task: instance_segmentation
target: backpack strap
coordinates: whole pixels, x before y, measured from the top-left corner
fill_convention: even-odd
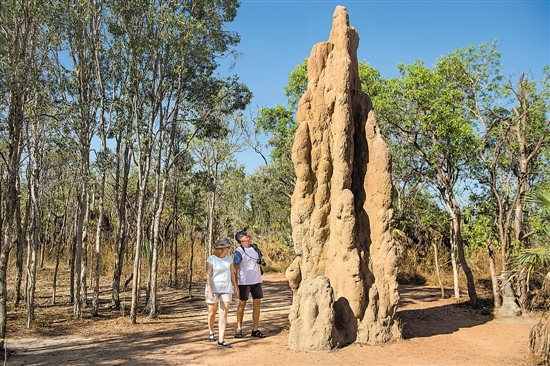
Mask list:
[[[263,255],[257,244],[251,244],[251,247],[256,251],[258,255],[258,259],[263,257]],[[242,249],[244,254],[246,255],[246,252],[244,248],[241,243],[241,245],[239,247]]]
[[[257,244],[251,244],[251,246],[257,253],[260,259],[263,255],[259,248]]]

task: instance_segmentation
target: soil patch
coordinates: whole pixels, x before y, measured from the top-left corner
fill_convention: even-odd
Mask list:
[[[45,291],[41,295],[42,304],[35,311],[40,322],[34,329],[25,329],[23,314],[12,315],[8,322],[8,334],[6,345],[10,352],[7,365],[280,365],[489,365],[529,365],[528,350],[529,332],[537,320],[529,317],[496,321],[488,310],[474,309],[454,299],[438,299],[440,289],[428,286],[400,286],[401,301],[398,316],[401,320],[405,339],[381,346],[371,346],[355,344],[328,352],[298,352],[287,349],[288,315],[292,299],[291,290],[282,274],[265,274],[264,279],[264,292],[260,328],[269,337],[262,339],[251,338],[251,302],[247,306],[244,325],[245,336],[240,339],[233,338],[236,321],[236,303],[234,299],[229,316],[226,342],[233,344],[233,349],[220,349],[207,341],[206,307],[203,300],[204,284],[197,284],[193,289],[194,297],[190,299],[185,295],[188,291],[165,288],[160,291],[160,316],[149,320],[144,313],[139,316],[137,325],[131,325],[128,315],[131,293],[126,293],[125,309],[113,311],[108,308],[109,293],[107,287],[102,293],[101,315],[94,318],[88,316],[80,321],[72,320],[72,308],[69,304],[52,306]]]

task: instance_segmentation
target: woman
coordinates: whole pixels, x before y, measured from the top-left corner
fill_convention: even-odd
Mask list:
[[[229,306],[232,299],[232,294],[238,296],[239,292],[233,268],[232,259],[229,255],[229,250],[231,246],[230,240],[225,236],[215,244],[212,255],[207,259],[206,268],[206,283],[205,296],[208,307],[208,325],[210,333],[209,338],[211,342],[215,340],[214,331],[215,318],[219,303],[220,309],[218,325],[218,339],[217,346],[225,348],[232,348],[232,346],[224,341]]]

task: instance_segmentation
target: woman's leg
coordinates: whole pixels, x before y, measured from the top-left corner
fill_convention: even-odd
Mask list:
[[[220,342],[224,341],[224,338],[227,322],[228,313],[230,305],[230,302],[228,302],[220,301],[220,305],[219,324],[219,336],[218,341]]]
[[[213,304],[208,303],[208,321],[209,333],[212,334],[214,333],[214,329],[215,319],[216,314],[218,305],[217,303]]]

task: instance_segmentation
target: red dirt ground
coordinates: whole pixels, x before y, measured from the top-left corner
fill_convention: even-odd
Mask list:
[[[121,317],[121,311],[111,311],[108,307],[109,293],[107,287],[102,294],[101,315],[95,318],[87,316],[81,321],[70,320],[72,308],[68,305],[41,305],[36,312],[38,326],[28,330],[24,328],[24,317],[19,314],[9,319],[6,346],[10,352],[6,365],[249,365],[529,365],[528,350],[528,335],[536,320],[528,316],[500,321],[453,299],[439,299],[439,288],[425,286],[400,286],[401,300],[398,316],[402,323],[404,339],[380,346],[353,344],[344,348],[322,352],[291,351],[287,348],[288,316],[292,293],[282,274],[265,274],[264,279],[264,297],[260,329],[269,336],[261,340],[249,337],[251,327],[251,308],[247,307],[244,328],[247,335],[241,339],[232,338],[235,328],[235,300],[229,316],[229,326],[226,341],[235,347],[231,349],[220,349],[207,341],[206,308],[202,299],[203,285],[198,284],[193,292],[198,295],[192,299],[186,298],[182,290],[164,289],[159,293],[160,315],[155,319],[148,319],[144,314],[139,316],[137,325],[132,326],[127,315],[131,295],[126,291],[126,315]],[[40,299],[44,304],[50,301],[45,290]]]

